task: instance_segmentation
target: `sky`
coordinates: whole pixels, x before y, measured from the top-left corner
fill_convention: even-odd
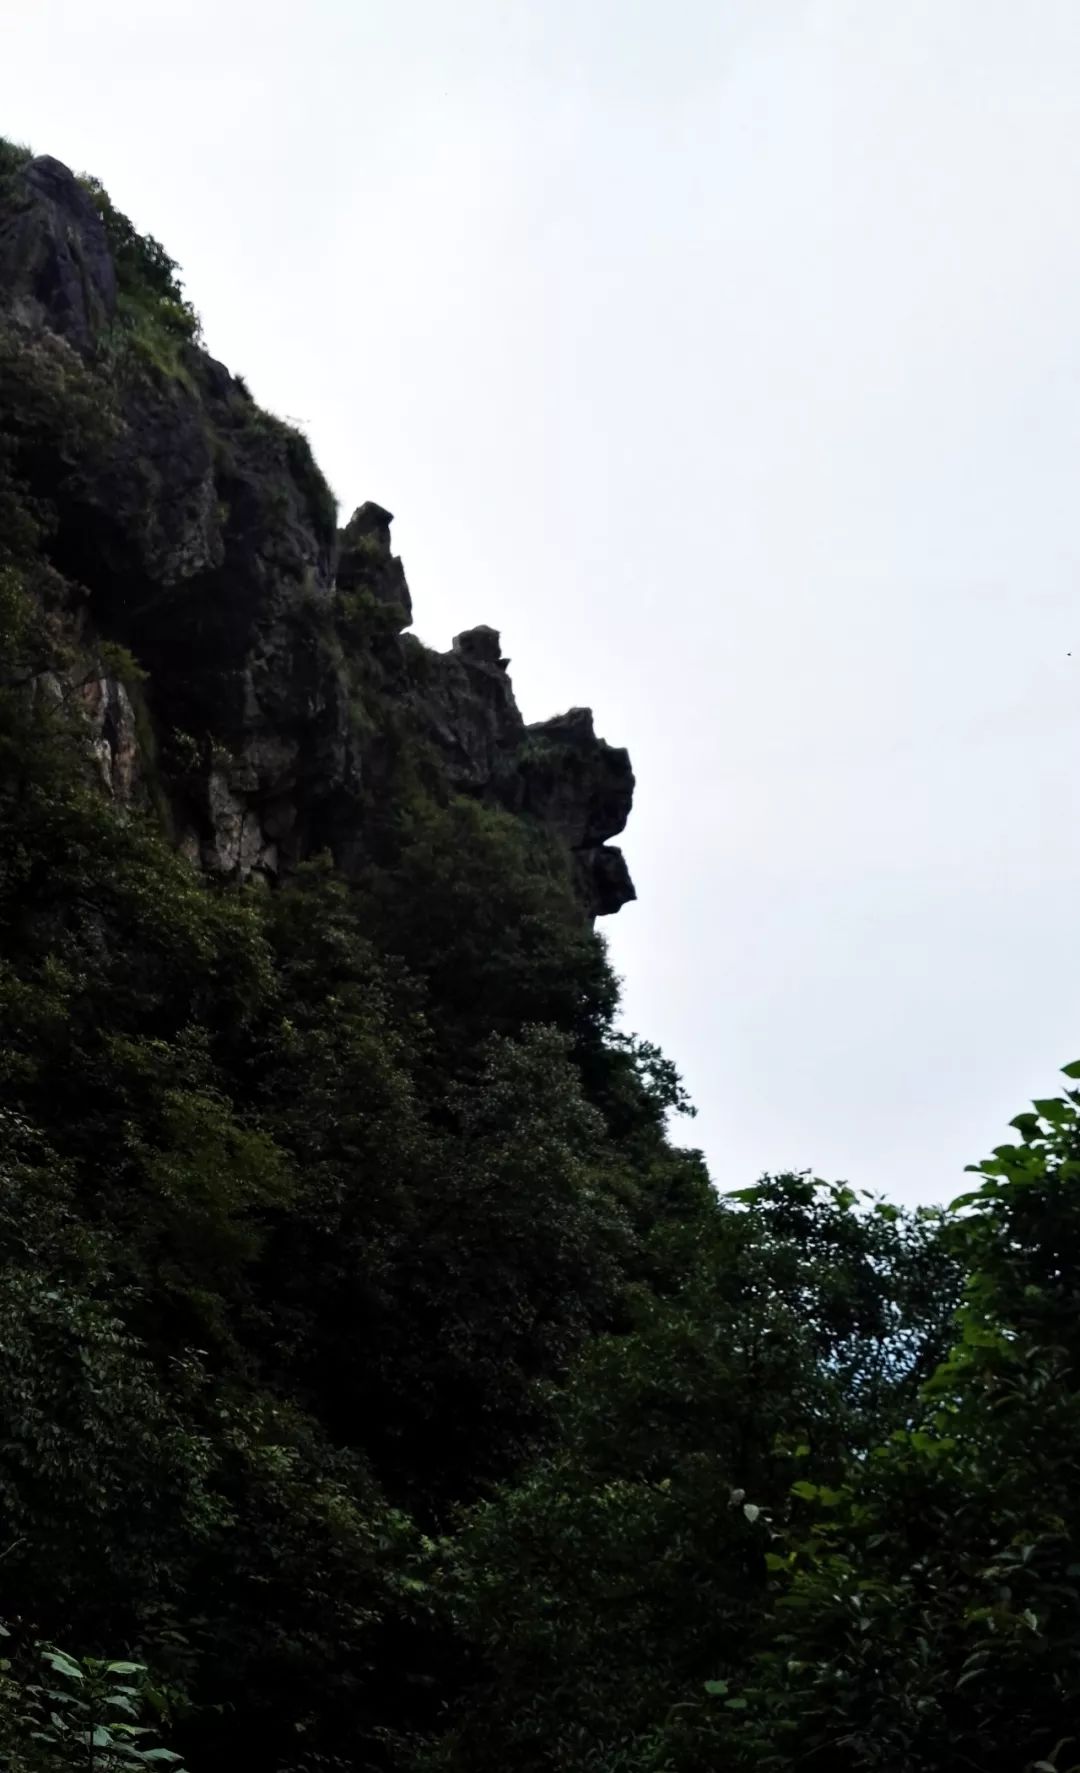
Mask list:
[[[270,408],[303,424],[346,513],[368,497],[391,508],[423,640],[438,647],[480,621],[499,628],[525,718],[590,704],[602,735],[630,748],[639,786],[624,846],[640,898],[602,926],[624,986],[625,1020],[675,1058],[700,1112],[682,1136],[705,1149],[718,1187],[740,1188],[763,1172],[805,1168],[914,1203],[951,1199],[1031,1096],[1053,1093],[1059,1066],[1080,1056],[1080,8],[1071,0],[495,0],[3,0],[0,131],[100,176],[121,208],[180,260],[210,346]]]

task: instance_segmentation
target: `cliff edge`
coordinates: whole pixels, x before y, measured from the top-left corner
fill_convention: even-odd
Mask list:
[[[339,531],[335,502],[301,432],[257,407],[243,382],[207,353],[169,257],[155,240],[138,235],[100,187],[56,161],[0,145],[0,474],[0,576],[17,574],[39,617],[25,693],[85,714],[93,759],[107,789],[125,805],[154,807],[183,851],[208,872],[227,877],[279,877],[324,850],[349,874],[370,861],[411,795],[471,797],[534,823],[567,851],[580,900],[590,916],[612,914],[635,895],[616,837],[630,814],[634,782],[628,754],[599,740],[587,708],[528,726],[517,707],[497,631],[482,625],[458,636],[447,654],[426,649],[411,633],[412,602],[402,563],[391,550],[391,513],[369,501]]]

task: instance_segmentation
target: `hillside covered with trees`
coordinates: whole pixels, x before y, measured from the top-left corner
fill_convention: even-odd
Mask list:
[[[797,1773],[1065,1773],[1080,1766],[1080,1071],[1027,1112],[950,1209],[909,1211],[811,1175],[768,1176],[724,1197],[669,1126],[688,1107],[676,1069],[651,1043],[620,1032],[616,981],[594,922],[633,895],[618,848],[634,785],[627,754],[598,740],[588,710],[525,725],[493,629],[477,628],[438,655],[408,634],[412,601],[382,507],[364,504],[344,527],[306,442],[206,353],[172,261],[90,179],[0,142],[0,1762],[16,1773],[170,1765],[197,1773]]]

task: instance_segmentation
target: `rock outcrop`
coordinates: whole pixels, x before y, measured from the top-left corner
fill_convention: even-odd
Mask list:
[[[0,287],[6,299],[19,305],[29,318],[48,325],[86,351],[116,314],[117,280],[103,222],[89,195],[62,163],[48,156],[29,160],[22,174],[22,191],[16,190],[0,218]]]
[[[201,349],[161,248],[138,239],[95,190],[47,157],[0,169],[0,442],[29,507],[42,512],[36,587],[52,640],[38,676],[86,714],[93,757],[104,785],[121,800],[165,806],[177,841],[202,867],[219,874],[276,876],[326,847],[346,870],[364,865],[380,800],[393,795],[405,751],[438,793],[469,795],[538,823],[570,851],[581,900],[592,916],[616,912],[634,893],[621,852],[607,843],[625,827],[634,788],[628,755],[597,739],[588,709],[527,727],[517,707],[497,631],[480,626],[458,636],[447,653],[431,652],[411,635],[412,602],[402,563],[391,551],[391,513],[369,501],[338,532],[334,503],[302,433],[259,409],[243,383]]]

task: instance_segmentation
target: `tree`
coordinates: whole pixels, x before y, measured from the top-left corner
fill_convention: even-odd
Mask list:
[[[705,1219],[657,1233],[684,1253],[683,1284],[669,1296],[641,1295],[633,1333],[599,1338],[585,1349],[556,1405],[557,1437],[531,1473],[473,1512],[441,1555],[450,1612],[475,1655],[475,1688],[450,1707],[451,1728],[417,1763],[448,1768],[640,1769],[662,1767],[668,1716],[695,1709],[706,1687],[746,1668],[750,1648],[769,1639],[773,1580],[767,1560],[773,1517],[789,1507],[791,1487],[810,1464],[839,1482],[854,1444],[870,1442],[908,1419],[919,1377],[933,1369],[959,1278],[939,1217],[860,1205],[853,1191],[788,1175],[746,1192],[742,1210],[717,1201]]]

